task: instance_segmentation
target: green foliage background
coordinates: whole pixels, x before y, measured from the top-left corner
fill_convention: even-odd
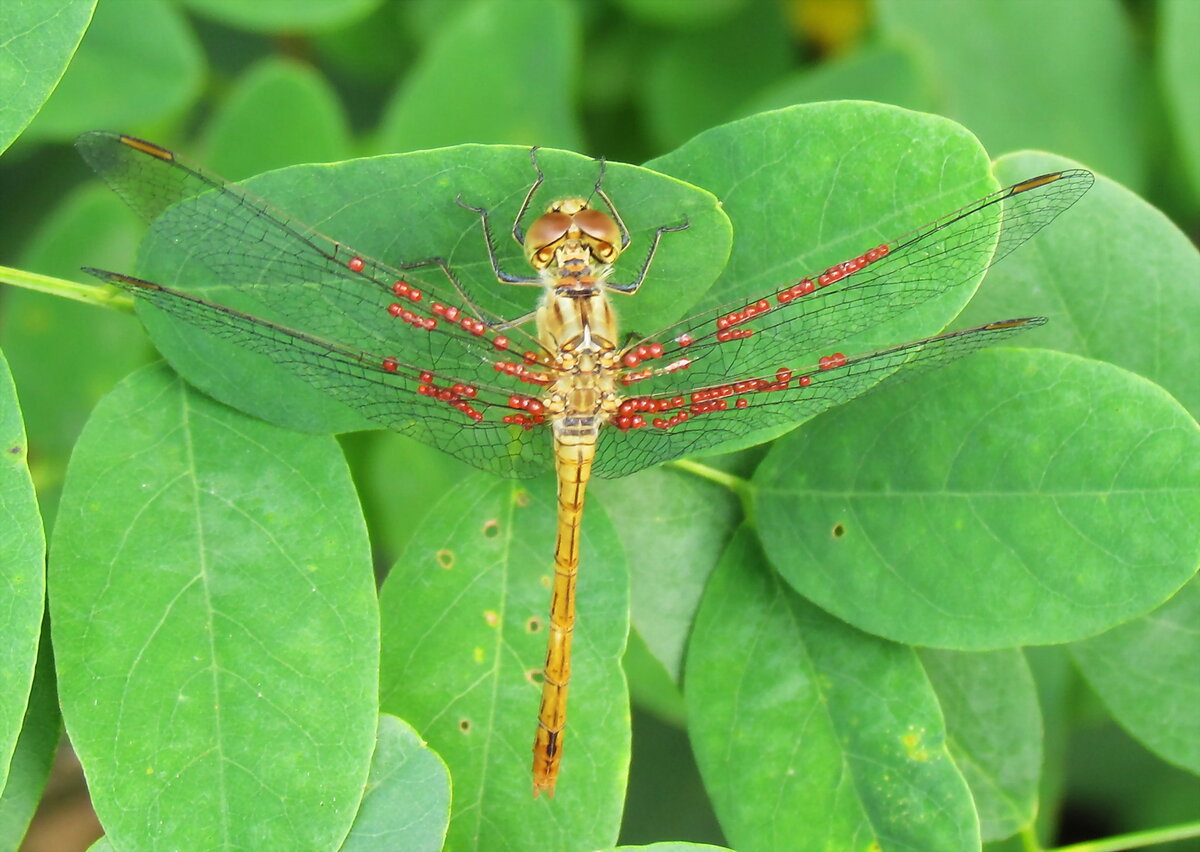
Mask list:
[[[500,483],[395,434],[299,435],[243,416],[197,393],[162,365],[134,316],[11,287],[0,292],[0,342],[14,381],[0,373],[0,434],[7,452],[0,489],[0,849],[17,846],[40,796],[64,713],[112,847],[438,849],[591,849],[670,840],[659,848],[801,849],[830,847],[1008,850],[1200,821],[1200,597],[1196,585],[1200,384],[1200,260],[1188,239],[1200,226],[1200,4],[1190,0],[578,0],[290,0],[6,0],[0,17],[0,264],[79,282],[81,265],[144,272],[143,225],[87,173],[68,143],[97,127],[153,139],[233,181],[282,167],[473,143],[550,146],[647,166],[714,193],[734,225],[729,265],[712,197],[680,185],[714,227],[668,247],[655,272],[667,286],[621,317],[644,332],[660,326],[680,288],[756,292],[854,253],[861,232],[888,238],[990,191],[987,159],[969,135],[945,121],[850,103],[751,117],[765,110],[843,99],[873,101],[952,118],[980,139],[1002,184],[1075,163],[1098,173],[1095,190],[1034,243],[996,269],[956,325],[1043,313],[1052,324],[1018,344],[1044,349],[992,352],[825,415],[773,445],[710,462],[752,480],[749,520],[731,490],[671,468],[598,485],[586,519],[579,654],[563,783],[554,803],[529,801],[526,750],[537,696],[524,675],[539,664],[544,637],[523,614],[543,611],[550,482]],[[290,170],[263,178],[254,189],[298,217],[344,218],[345,238],[379,253],[411,232],[435,244],[461,232],[450,195],[378,212]],[[223,360],[184,339],[181,353],[155,342],[196,388],[267,419],[316,430],[309,405],[289,393],[266,399]],[[470,170],[510,208],[530,177],[522,149],[447,152],[444,171]],[[642,247],[664,196],[649,179],[614,166],[617,201]],[[937,332],[970,296],[969,288],[906,320],[864,346]],[[56,661],[41,641],[43,526],[49,540]],[[853,150],[890,120],[911,138],[854,160]],[[928,541],[947,517],[972,534],[958,551]],[[498,599],[513,607],[497,632],[480,617]],[[423,556],[454,549],[454,570],[439,574]],[[457,654],[464,638],[490,674],[480,677]],[[395,162],[418,187],[426,156]],[[492,518],[506,519],[497,539],[474,535]],[[888,187],[906,203],[883,206],[871,191]],[[487,272],[468,246],[463,268]],[[561,180],[591,180],[585,162]],[[371,567],[387,579],[377,602]]]

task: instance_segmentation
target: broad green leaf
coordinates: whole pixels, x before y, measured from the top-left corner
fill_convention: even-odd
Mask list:
[[[985,841],[1005,838],[1031,824],[1037,811],[1039,777],[1042,763],[1042,726],[1035,683],[1021,651],[1014,649],[977,653],[953,652],[924,649],[918,653],[938,697],[946,723],[948,750],[970,787],[981,824],[981,835]]]
[[[200,93],[204,68],[200,46],[177,6],[165,0],[111,0],[97,4],[95,17],[62,81],[30,127],[31,135],[64,141],[85,130],[100,127],[130,129],[182,112]]]
[[[661,34],[648,58],[645,77],[637,88],[647,128],[658,150],[667,150],[682,143],[697,133],[722,122],[735,115],[750,93],[772,81],[789,66],[793,48],[784,20],[785,10],[781,4],[756,0],[714,26],[701,29],[688,28]],[[675,5],[691,12],[693,4]],[[713,62],[714,55],[722,56],[722,62]],[[704,97],[695,97],[697,91],[703,91]],[[739,73],[730,73],[730,68],[737,68]]]
[[[725,834],[737,849],[769,850],[881,849],[960,852],[979,847],[979,830],[968,789],[947,751],[946,734],[937,700],[914,651],[856,631],[801,599],[770,571],[749,534],[743,533],[732,542],[706,589],[689,646],[685,681],[689,731],[700,767]]]
[[[97,0],[7,0],[0,21],[0,89],[5,94],[0,107],[0,153],[5,150],[33,118],[62,77],[91,19]]]
[[[287,432],[224,408],[197,394],[159,365],[136,372],[98,405],[73,454],[51,551],[50,598],[63,713],[72,742],[87,774],[92,801],[109,837],[119,847],[331,848],[349,829],[362,793],[376,730],[377,606],[365,531],[343,459],[333,440]]]
[[[719,25],[745,7],[751,0],[694,0],[683,5],[675,0],[618,0],[618,4],[630,15],[639,18],[652,25],[682,29],[689,29]]]
[[[0,789],[0,848],[18,849],[42,798],[54,761],[62,730],[48,622],[44,622],[35,673],[23,724],[8,770],[7,784]]]
[[[272,169],[299,163],[332,161],[346,158],[350,151],[349,131],[336,93],[328,82],[309,66],[290,60],[271,58],[260,61],[241,76],[207,126],[205,147],[212,155],[206,159],[212,170],[230,180],[240,179]]]
[[[544,478],[522,486],[479,474],[466,478],[424,515],[411,518],[417,532],[384,583],[381,601],[383,632],[382,710],[407,719],[449,765],[455,791],[447,850],[598,848],[614,843],[619,825],[629,756],[628,697],[620,664],[628,629],[628,580],[622,551],[598,499],[590,496],[584,516],[569,708],[561,771],[554,799],[531,797],[532,745],[541,690],[539,684],[546,651],[548,606],[555,530],[554,483]]]
[[[673,680],[679,683],[687,636],[706,581],[740,519],[740,507],[734,495],[726,489],[677,469],[662,468],[645,471],[627,479],[595,481],[594,490],[606,499],[631,565],[632,622],[649,648]]]
[[[151,351],[135,317],[43,294],[5,287],[3,312],[0,316],[0,338],[21,392],[33,459],[31,466],[45,518],[53,518],[69,453],[93,406],[131,369],[144,362]],[[127,269],[135,255],[138,231],[136,219],[109,191],[95,184],[69,194],[41,224],[21,255],[21,267],[74,281],[84,278],[78,267],[85,264]]]
[[[1154,612],[1093,638],[1070,646],[1071,653],[1085,677],[1122,726],[1147,747],[1167,761],[1200,775],[1200,685],[1193,675],[1200,670],[1200,581],[1194,578],[1170,600]]]
[[[651,852],[733,852],[726,847],[701,843],[681,842],[660,842],[642,846],[624,846],[614,847],[612,852],[640,852],[644,850]]]
[[[1175,134],[1178,151],[1190,179],[1192,198],[1200,198],[1200,101],[1197,97],[1196,81],[1200,78],[1200,54],[1194,48],[1200,41],[1200,5],[1191,0],[1161,0],[1157,7],[1158,28],[1157,67],[1159,85],[1162,91],[1171,127]]]
[[[651,713],[657,718],[681,728],[685,724],[686,716],[682,693],[678,685],[678,678],[673,678],[661,662],[650,651],[645,641],[636,630],[631,632],[622,665],[628,681],[632,701],[637,706]],[[616,528],[622,528],[619,522]]]
[[[1193,520],[1200,514],[1200,428],[1163,389],[1110,365],[1043,350],[986,350],[941,371],[927,373],[822,416],[775,446],[755,476],[758,530],[770,560],[797,590],[826,610],[864,630],[908,643],[967,650],[1071,641],[1093,635],[1157,607],[1196,571],[1199,548]]]
[[[912,54],[902,48],[888,44],[873,44],[844,57],[838,57],[784,77],[753,97],[742,110],[745,115],[799,104],[848,99],[873,101],[918,110],[931,108],[934,98],[927,80],[923,78]]]
[[[704,132],[671,153],[646,164],[715,193],[732,222],[736,234],[728,265],[702,302],[706,307],[776,292],[781,285],[818,272],[947,214],[995,189],[984,150],[964,128],[946,119],[877,104],[846,102],[805,105],[754,116]],[[938,332],[970,298],[978,281],[968,281],[940,297],[846,341],[844,352],[863,351]],[[807,362],[805,356],[828,353],[795,353],[798,364]],[[864,306],[865,317],[878,306]]]
[[[1005,0],[964,0],[948,4],[923,0],[881,0],[877,4],[880,25],[885,37],[913,52],[919,66],[928,70],[930,87],[940,95],[937,111],[965,124],[996,154],[1029,147],[1051,150],[1084,162],[1137,189],[1144,183],[1148,148],[1146,99],[1139,92],[1148,72],[1136,49],[1134,33],[1118,0],[1075,0],[1071,2],[1034,3]],[[1087,37],[1081,37],[1080,21],[1087,22]]]
[[[507,232],[534,177],[527,149],[504,146],[462,146],[454,148],[280,170],[247,182],[246,189],[353,250],[391,264],[443,256],[474,301],[502,316],[519,317],[535,307],[540,294],[536,288],[500,285],[489,267],[479,217],[454,203],[457,196],[493,211],[493,228]],[[636,167],[609,163],[603,185],[621,211],[635,242],[618,262],[614,280],[634,280],[656,227],[688,220],[693,227],[663,239],[654,262],[654,283],[620,304],[624,330],[659,328],[679,316],[717,274],[728,250],[728,223],[713,197],[679,181]],[[215,398],[276,423],[309,431],[341,431],[373,427],[356,413],[303,382],[273,361],[145,310],[139,310],[157,346],[182,375]],[[215,238],[203,227],[176,231],[151,228],[139,262],[140,275],[168,286],[180,286],[219,302],[277,319],[257,301],[235,298],[236,281],[187,256],[195,246]],[[541,149],[537,158],[547,177],[534,203],[589,192],[596,180],[598,164],[578,155]],[[523,273],[529,269],[515,242],[506,239],[497,245],[504,270]],[[455,292],[440,272],[410,271],[403,275],[428,291]],[[262,270],[247,262],[246,279],[252,281]],[[228,247],[231,253],[256,251],[254,244]],[[351,326],[361,318],[346,317]],[[352,339],[340,342],[362,346]]]
[[[1052,348],[1107,361],[1145,376],[1171,392],[1194,416],[1200,416],[1200,380],[1194,367],[1200,351],[1200,255],[1188,236],[1157,209],[1102,175],[1087,196],[1029,246],[997,266],[959,321],[968,325],[1002,316],[1045,314],[1051,323],[1021,338],[1022,345]],[[1076,165],[1059,157],[1027,152],[999,159],[996,172],[1004,181]]]
[[[407,723],[387,714],[380,716],[379,733],[364,798],[350,833],[340,852],[364,852],[398,850],[409,852],[437,852],[442,849],[449,818],[450,800],[450,781],[446,766]]]
[[[562,0],[525,0],[515,3],[474,0],[449,7],[452,19],[440,27],[386,106],[379,131],[378,150],[398,152],[471,142],[513,143],[579,149],[584,143],[572,97],[578,69],[579,43],[582,38],[576,5]]]
[[[36,497],[27,461],[28,447],[15,386],[6,361],[0,354],[0,521],[0,614],[0,790],[4,789],[10,761],[22,729],[37,659],[45,591],[45,540]]]
[[[193,11],[230,26],[255,31],[292,33],[326,29],[347,24],[367,14],[383,0],[258,0],[248,3],[237,0],[185,0],[184,4]]]

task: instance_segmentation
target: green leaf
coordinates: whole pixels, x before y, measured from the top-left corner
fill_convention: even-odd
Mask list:
[[[36,497],[27,462],[28,447],[15,387],[6,361],[0,354],[0,519],[0,589],[4,589],[0,614],[0,774],[0,791],[4,784],[25,716],[38,653],[40,627],[44,608],[45,582],[45,540]]]
[[[572,96],[582,36],[576,6],[563,0],[524,0],[518,3],[477,0],[451,6],[452,20],[440,27],[383,111],[377,148],[384,151],[406,151],[471,142],[511,143],[578,149],[584,145]],[[452,109],[447,107],[447,93],[454,93]]]
[[[534,308],[540,295],[535,288],[499,285],[489,265],[479,218],[455,203],[456,196],[493,211],[493,227],[507,231],[534,177],[527,149],[504,146],[464,146],[320,166],[299,166],[264,175],[245,183],[247,190],[357,252],[392,264],[443,256],[473,299],[484,308],[511,318]],[[634,166],[608,164],[604,184],[633,234],[633,248],[618,262],[614,280],[629,281],[635,278],[656,227],[688,220],[694,227],[662,241],[654,262],[654,283],[621,305],[626,330],[659,328],[679,316],[716,276],[728,250],[729,224],[712,196],[678,181]],[[281,425],[313,432],[375,428],[350,409],[305,383],[277,363],[147,309],[138,310],[158,348],[185,378],[217,399]],[[188,231],[149,232],[138,266],[143,276],[167,286],[180,286],[210,299],[272,318],[272,313],[253,299],[236,300],[236,281],[189,256],[192,247],[214,237],[204,226]],[[540,150],[537,159],[547,176],[536,202],[586,192],[596,183],[597,165],[593,160],[564,152]],[[503,268],[511,271],[529,270],[517,244],[507,239],[498,246]],[[443,275],[413,271],[404,277],[444,292],[454,292]],[[253,243],[230,245],[230,252],[254,253]],[[259,269],[247,263],[247,279]]]
[[[200,46],[176,5],[162,0],[99,2],[92,24],[63,80],[29,129],[34,136],[63,141],[95,126],[130,128],[160,120],[183,111],[201,92],[204,64]]]
[[[1199,543],[1194,534],[1194,519],[1200,512],[1200,428],[1172,398],[1155,385],[1109,365],[1057,353],[1029,350],[984,350],[959,363],[830,412],[775,445],[755,476],[758,529],[770,560],[799,592],[830,612],[864,630],[904,642],[964,650],[1071,641],[1095,634],[1156,607],[1196,571]]]
[[[336,93],[328,82],[310,66],[286,59],[268,58],[257,63],[240,76],[217,112],[208,123],[205,146],[212,154],[206,160],[213,170],[228,179],[240,179],[269,170],[299,163],[343,160],[350,152],[349,130]]]
[[[33,118],[60,80],[84,34],[96,5],[96,0],[7,0],[0,25],[0,91],[4,91],[4,100],[0,107],[0,153],[5,150]]]
[[[446,766],[407,723],[387,714],[380,716],[378,737],[363,801],[350,833],[340,852],[369,852],[373,850],[405,850],[409,852],[437,852],[443,848],[449,816],[450,802],[450,780]]]
[[[608,504],[626,553],[630,555],[632,578],[632,620],[641,637],[675,682],[680,680],[687,636],[707,579],[741,518],[740,506],[731,491],[689,474],[668,468],[657,468],[618,480],[597,480],[592,487]]]
[[[1021,652],[1015,649],[978,653],[949,652],[925,649],[918,652],[931,681],[946,719],[948,750],[969,785],[979,816],[984,841],[1005,838],[1030,825],[1036,816],[1039,778],[1042,764],[1042,726],[1035,681]]]
[[[554,799],[531,797],[531,751],[541,690],[538,683],[546,652],[547,614],[555,532],[554,484],[545,477],[526,487],[479,474],[464,479],[424,516],[412,519],[416,533],[384,584],[381,600],[383,632],[382,710],[407,718],[449,765],[454,786],[454,806],[447,849],[497,849],[501,838],[512,849],[598,848],[614,843],[620,820],[629,755],[628,697],[620,664],[628,629],[628,580],[620,545],[597,498],[589,498],[583,525],[570,698],[561,771]]]
[[[631,15],[653,25],[678,29],[688,29],[718,25],[725,21],[747,5],[750,0],[694,0],[683,5],[675,0],[618,0],[618,5]]]
[[[1200,279],[1200,253],[1185,233],[1151,205],[1112,181],[1100,176],[1092,190],[1071,210],[1029,246],[989,272],[988,282],[959,320],[967,325],[1004,316],[1044,314],[1052,321],[1021,339],[1021,344],[1056,349],[1111,362],[1155,381],[1175,396],[1195,416],[1200,416],[1200,385],[1193,365],[1200,356]],[[1026,152],[1001,158],[995,168],[1003,181],[1075,165],[1071,161],[1049,155]]]
[[[21,391],[30,440],[33,476],[46,519],[53,519],[69,453],[93,406],[129,371],[146,360],[151,351],[135,317],[43,294],[9,287],[4,294],[4,310],[0,318],[0,341],[9,357],[15,379]],[[135,253],[138,229],[134,216],[106,189],[93,184],[68,195],[42,223],[20,256],[23,268],[78,281],[82,263],[127,269]]]
[[[1139,89],[1148,72],[1136,49],[1135,37],[1117,0],[1078,0],[1068,3],[1013,3],[1008,0],[967,0],[955,3],[932,3],[921,0],[882,0],[877,4],[881,29],[888,39],[916,53],[919,66],[928,70],[930,87],[941,95],[937,111],[970,127],[990,150],[1000,153],[1025,148],[1038,148],[1058,152],[1109,174],[1136,189],[1145,182],[1148,143],[1146,101]],[[1080,37],[1080,21],[1087,22],[1087,38]]]
[[[780,4],[756,0],[714,25],[701,29],[689,28],[659,35],[649,58],[645,76],[638,88],[648,129],[657,150],[667,150],[682,143],[695,134],[730,118],[751,92],[769,83],[788,67],[793,47],[784,20],[785,11]],[[691,14],[694,4],[675,3],[676,7]],[[722,56],[722,62],[713,62],[714,55]],[[697,91],[705,92],[703,97],[694,96]],[[737,68],[739,73],[730,73],[730,68]]]
[[[612,852],[639,852],[639,850],[649,850],[649,852],[733,852],[726,847],[701,843],[681,842],[662,842],[641,846],[621,846],[612,848]]]
[[[382,0],[257,0],[253,3],[246,3],[239,0],[185,0],[184,4],[193,11],[232,27],[265,32],[306,32],[346,25],[371,12]]]
[[[337,845],[349,828],[362,793],[376,730],[377,608],[366,535],[345,465],[334,440],[286,432],[233,412],[192,392],[159,365],[136,372],[98,405],[72,456],[50,557],[50,599],[64,719],[88,778],[93,805],[116,846],[194,848],[211,844],[249,848],[310,848]]]
[[[736,237],[727,266],[702,303],[705,307],[776,292],[781,284],[811,275],[930,222],[995,190],[987,159],[977,140],[961,126],[942,118],[876,104],[845,102],[805,105],[758,115],[704,132],[672,153],[648,162],[647,166],[682,178],[717,195],[734,225]],[[937,333],[971,297],[978,281],[968,281],[937,298],[845,341],[843,352],[863,351]],[[814,362],[827,352],[796,353],[796,363]]]
[[[7,769],[7,784],[0,788],[0,848],[13,849],[19,848],[42,797],[53,766],[62,730],[48,622],[44,621],[32,686],[19,737]]]
[[[931,110],[934,97],[911,52],[889,44],[875,44],[866,46],[850,55],[838,57],[783,77],[750,100],[742,110],[745,115],[800,104],[837,100],[866,100],[918,110]]]
[[[1200,671],[1200,634],[1195,629],[1200,620],[1200,581],[1193,577],[1171,600],[1150,614],[1091,639],[1071,645],[1070,650],[1081,671],[1120,724],[1147,747],[1168,762],[1200,775],[1200,717],[1195,710],[1200,704],[1200,687],[1190,674]]]
[[[850,629],[797,596],[769,570],[749,535],[743,532],[730,546],[707,587],[689,646],[685,684],[690,738],[723,829],[735,848],[805,850],[880,848],[932,852],[978,848],[978,825],[966,784],[949,756],[937,701],[914,651]]]
[[[1196,96],[1196,82],[1200,77],[1200,56],[1194,48],[1200,41],[1200,6],[1191,0],[1162,0],[1158,5],[1158,78],[1177,148],[1190,181],[1193,198],[1200,198],[1200,101]]]

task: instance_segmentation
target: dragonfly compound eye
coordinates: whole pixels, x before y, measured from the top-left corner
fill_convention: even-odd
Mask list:
[[[534,266],[540,268],[552,262],[554,246],[565,237],[572,224],[572,216],[561,212],[548,212],[535,220],[527,232],[525,240],[526,255]]]
[[[590,238],[593,250],[598,259],[608,262],[614,260],[619,252],[615,247],[621,243],[621,232],[614,220],[602,211],[588,208],[581,211],[574,216],[574,221],[584,235]]]

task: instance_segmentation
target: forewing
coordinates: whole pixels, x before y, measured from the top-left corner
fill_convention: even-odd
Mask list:
[[[1079,199],[1095,181],[1090,171],[1070,170],[1034,178],[999,191],[893,241],[871,249],[820,274],[793,281],[755,299],[733,303],[696,315],[630,346],[624,355],[628,369],[625,379],[632,394],[670,395],[721,383],[733,378],[771,375],[781,367],[793,368],[799,358],[820,354],[820,350],[899,315],[976,276],[1017,248]],[[653,357],[638,358],[639,348]]]

